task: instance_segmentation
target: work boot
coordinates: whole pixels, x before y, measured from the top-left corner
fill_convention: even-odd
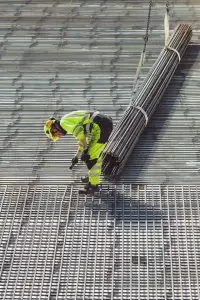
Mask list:
[[[87,176],[83,177],[81,177],[81,182],[86,184],[89,183],[89,177]]]
[[[83,187],[83,188],[79,190],[79,194],[88,195],[88,194],[93,195],[94,195],[95,192],[99,192],[99,186],[97,185],[92,185],[89,183],[87,184]]]

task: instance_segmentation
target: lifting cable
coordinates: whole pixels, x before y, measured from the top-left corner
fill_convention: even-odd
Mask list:
[[[135,79],[135,81],[133,85],[132,94],[130,102],[128,109],[131,107],[133,107],[141,111],[143,114],[145,118],[146,124],[147,125],[149,119],[147,114],[143,108],[139,106],[134,106],[133,101],[133,99],[137,90],[137,85],[141,70],[141,68],[143,65],[145,60],[147,43],[149,39],[149,30],[151,15],[152,4],[152,0],[149,1],[149,6],[147,19],[146,32],[144,38],[144,44],[143,49],[136,72]],[[177,50],[168,46],[167,45],[167,44],[169,40],[169,0],[166,0],[166,10],[164,20],[165,40],[165,47],[168,49],[173,51],[178,55],[179,61],[181,60],[180,55]]]
[[[141,70],[141,68],[143,65],[145,60],[147,43],[149,39],[149,29],[151,14],[152,4],[152,0],[149,0],[149,4],[147,20],[146,31],[144,38],[144,43],[143,50],[141,54],[138,66],[136,72],[135,79],[132,90],[132,94],[130,102],[128,109],[132,107],[133,107],[138,110],[144,115],[146,124],[147,126],[148,120],[148,116],[144,109],[140,106],[135,106],[133,103],[133,99],[135,96],[136,90],[137,92],[138,85],[137,85]]]
[[[130,106],[133,106],[133,99],[135,92],[136,94],[137,88],[137,83],[139,78],[140,72],[145,60],[146,50],[147,43],[149,38],[149,28],[151,13],[152,4],[152,0],[150,0],[149,3],[148,15],[147,19],[146,32],[144,38],[144,43],[143,50],[141,54],[138,66],[136,72],[135,80],[133,85],[131,101],[130,102]]]

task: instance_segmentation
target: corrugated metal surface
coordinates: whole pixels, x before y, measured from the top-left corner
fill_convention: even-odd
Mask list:
[[[77,193],[79,178],[87,169],[81,165],[72,172],[67,169],[77,146],[73,138],[66,138],[55,144],[49,143],[43,133],[43,121],[55,112],[60,115],[74,109],[98,109],[110,114],[116,123],[130,101],[132,84],[143,45],[149,1],[86,1],[19,1],[0,2],[0,115],[1,119],[0,138],[0,299],[10,299],[93,299],[166,299],[200,299],[199,282],[200,278],[199,233],[200,212],[199,203],[200,194],[199,177],[200,160],[199,143],[199,92],[200,80],[199,67],[200,1],[173,1],[170,5],[170,28],[181,22],[192,24],[193,30],[193,40],[164,97],[158,110],[149,124],[117,183],[121,181],[127,185],[103,185],[99,198],[79,197]],[[163,46],[164,34],[163,22],[165,10],[164,1],[153,0],[150,37],[147,49],[146,60],[141,76],[143,81]],[[129,185],[129,183],[153,183],[158,185]],[[46,183],[55,185],[35,185],[38,183]],[[171,183],[181,183],[182,185],[167,185]]]
[[[4,184],[11,183],[70,183],[78,181],[78,176],[87,170],[82,166],[72,174],[68,167],[76,147],[75,141],[69,137],[55,144],[50,144],[43,133],[43,121],[55,112],[60,115],[78,108],[98,109],[110,114],[116,123],[130,101],[133,80],[143,45],[149,1],[42,1],[9,1],[0,3],[0,111],[1,123],[0,132],[1,136],[0,183]],[[194,30],[193,42],[182,62],[154,118],[148,125],[144,134],[129,160],[121,179],[125,183],[184,183],[199,183],[199,169],[200,163],[199,140],[199,87],[200,83],[199,60],[200,4],[196,1],[173,1],[170,5],[170,28],[173,29],[178,22],[190,23]],[[165,9],[165,1],[153,1],[150,36],[146,57],[146,61],[142,71],[141,80],[145,77],[163,46],[164,40],[164,31],[163,24]]]
[[[1,300],[20,299],[65,299],[74,300],[81,299],[88,300],[101,299],[105,300],[112,299],[171,300],[200,299],[200,245],[199,241],[200,215],[200,186],[169,186],[147,185],[136,186],[124,185],[104,187],[99,198],[78,197],[76,186],[31,186],[1,186],[0,193],[1,204],[0,209],[0,294]]]

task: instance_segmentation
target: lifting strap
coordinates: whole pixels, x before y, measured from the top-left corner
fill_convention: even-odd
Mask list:
[[[167,45],[169,38],[169,1],[167,0],[166,3],[166,11],[164,19],[164,23],[165,37],[165,45]]]
[[[134,106],[134,108],[135,108],[142,112],[145,118],[146,123],[145,126],[147,125],[149,118],[148,120],[148,115],[147,114],[142,107],[138,106]]]
[[[181,58],[179,52],[174,48],[167,45],[169,40],[169,0],[166,0],[166,11],[164,19],[164,23],[165,37],[165,45],[166,49],[170,50],[176,53],[178,57],[180,63]]]

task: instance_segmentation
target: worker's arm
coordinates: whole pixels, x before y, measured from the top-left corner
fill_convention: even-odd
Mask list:
[[[76,153],[77,158],[80,158],[81,155],[86,148],[87,148],[88,144],[86,135],[85,135],[83,126],[79,125],[74,129],[73,134],[76,139],[78,143],[78,149]]]
[[[86,137],[82,138],[84,139],[78,140],[78,145],[79,145],[76,155],[79,159],[80,157],[80,156],[87,147],[88,145]]]
[[[72,165],[71,163],[70,169],[73,169],[74,165],[76,165],[81,157],[81,155],[83,155],[84,150],[87,149],[87,144],[88,146],[87,139],[85,137],[83,138],[80,140],[81,139],[77,139],[78,143],[79,146],[77,151],[75,155],[72,160]]]

